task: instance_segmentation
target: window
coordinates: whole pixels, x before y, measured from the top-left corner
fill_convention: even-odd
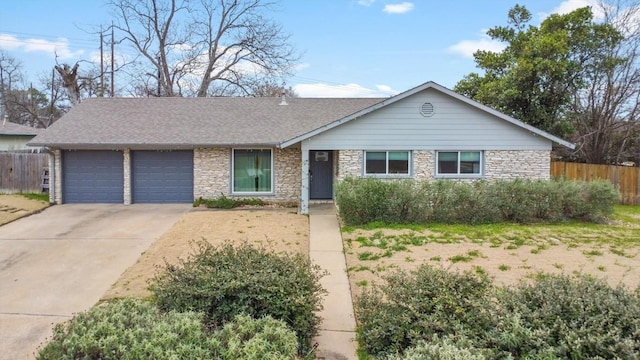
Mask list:
[[[480,151],[457,151],[451,152],[449,151],[437,152],[437,174],[442,175],[481,175],[481,160],[482,156]]]
[[[273,188],[272,185],[272,170],[273,166],[272,161],[272,153],[271,149],[233,149],[232,164],[232,180],[234,193],[271,193]]]
[[[392,175],[396,174],[405,175],[409,175],[409,163],[410,155],[408,151],[367,151],[365,154],[365,174],[370,175]]]

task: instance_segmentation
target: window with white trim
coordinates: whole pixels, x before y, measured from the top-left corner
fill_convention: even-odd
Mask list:
[[[410,153],[409,151],[365,151],[365,175],[409,175]]]
[[[233,186],[232,193],[273,193],[273,154],[271,149],[232,149],[232,182]]]
[[[437,175],[481,175],[482,169],[482,151],[437,151]]]

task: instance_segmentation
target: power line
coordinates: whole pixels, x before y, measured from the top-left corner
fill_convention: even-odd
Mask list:
[[[53,42],[58,41],[61,39],[88,44],[95,44],[95,40],[75,38],[63,36],[48,35],[40,34],[27,33],[17,32],[12,31],[0,30],[0,34],[13,35],[22,36],[35,37]],[[21,40],[17,40],[5,39],[5,41],[10,42],[16,42],[23,43],[26,39]]]

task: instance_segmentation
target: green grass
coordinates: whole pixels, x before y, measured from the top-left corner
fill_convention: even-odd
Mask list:
[[[445,244],[467,242],[482,244],[486,243],[491,247],[495,248],[502,247],[508,250],[513,250],[527,244],[535,248],[533,253],[539,253],[550,245],[558,245],[565,244],[572,247],[588,244],[597,245],[607,244],[621,250],[630,246],[640,245],[640,206],[629,206],[619,205],[614,207],[614,212],[609,222],[603,224],[575,221],[570,221],[554,224],[533,224],[523,225],[507,223],[475,225],[455,224],[432,224],[424,225],[371,223],[364,226],[342,228],[347,233],[360,229],[365,230],[377,230],[375,234],[369,238],[359,238],[362,246],[375,246],[381,248],[391,248],[395,251],[405,251],[408,246],[418,246],[429,243]],[[402,230],[408,230],[402,235],[386,236],[383,229]],[[550,238],[554,239],[552,244]]]
[[[469,250],[466,255],[456,255],[448,259],[453,263],[460,262],[469,262],[476,258],[480,257],[484,257],[480,251],[478,250]]]
[[[593,250],[587,250],[583,251],[583,254],[587,256],[602,256],[603,254],[603,252],[599,250],[595,249],[591,249]]]
[[[22,193],[18,195],[20,195],[30,200],[36,200],[45,202],[49,202],[49,194],[47,193]]]

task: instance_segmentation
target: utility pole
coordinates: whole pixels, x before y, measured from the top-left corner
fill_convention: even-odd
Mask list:
[[[114,26],[112,21],[111,30],[111,78],[111,82],[110,97],[114,97],[114,79],[115,75],[114,66]]]
[[[100,38],[100,90],[100,97],[104,97],[104,50],[103,43],[104,45],[103,30],[101,25]]]

